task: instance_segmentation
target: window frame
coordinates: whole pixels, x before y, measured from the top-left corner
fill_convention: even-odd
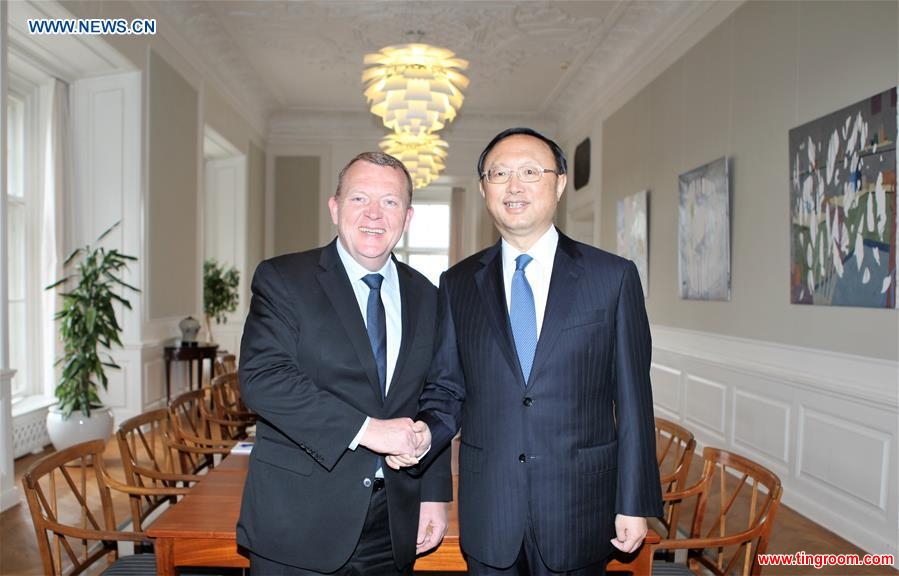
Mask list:
[[[41,128],[40,114],[41,108],[41,87],[29,75],[16,74],[11,62],[7,100],[8,124],[12,127],[11,107],[17,106],[21,131],[15,135],[21,143],[8,142],[8,153],[15,147],[21,151],[20,195],[13,195],[12,190],[7,189],[6,196],[8,211],[14,206],[24,208],[25,215],[24,238],[25,277],[24,282],[24,328],[13,326],[10,317],[9,334],[10,347],[14,345],[14,341],[24,342],[24,365],[13,365],[14,355],[10,349],[10,368],[16,371],[11,383],[11,397],[13,406],[31,396],[46,396],[52,388],[52,383],[43,382],[44,362],[41,341],[44,327],[41,326],[41,305],[42,289],[40,281],[41,200],[40,196],[42,184],[40,140]],[[12,275],[10,270],[8,304],[11,310],[13,304]],[[15,248],[12,238],[7,237],[9,256]],[[7,169],[13,159],[13,154],[7,153]],[[25,334],[18,334],[23,328]]]
[[[409,264],[410,256],[416,255],[433,256],[446,256],[447,268],[450,264],[450,246],[452,238],[452,200],[450,192],[444,193],[441,189],[427,189],[417,190],[413,196],[412,207],[424,205],[439,205],[448,207],[447,240],[446,248],[409,246],[410,231],[406,230],[393,251],[399,261]],[[432,280],[436,285],[436,278]]]

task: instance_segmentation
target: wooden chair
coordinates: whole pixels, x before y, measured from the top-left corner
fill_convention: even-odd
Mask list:
[[[666,494],[686,489],[687,484],[687,478],[696,446],[695,438],[691,432],[679,424],[656,416],[655,421],[656,453],[659,470],[662,493]],[[677,537],[678,524],[680,516],[680,499],[665,500],[665,515],[659,519],[661,534],[670,539]]]
[[[256,424],[256,414],[248,409],[241,400],[238,372],[231,372],[214,377],[210,385],[213,408],[213,415],[208,418],[210,422],[219,424],[223,438],[233,440],[240,440],[247,437],[247,428]]]
[[[52,453],[36,462],[21,478],[39,546],[44,573],[50,575],[79,574],[91,567],[101,568],[104,562],[110,566],[103,573],[113,576],[119,574],[154,574],[157,567],[154,554],[138,554],[119,557],[118,542],[127,541],[139,543],[147,537],[142,532],[127,532],[117,530],[111,497],[102,466],[105,443],[102,439],[73,445],[65,450]]]
[[[169,412],[161,408],[144,413],[124,421],[116,432],[116,439],[121,456],[125,478],[124,487],[108,477],[109,484],[117,490],[128,494],[134,529],[138,531],[143,529],[148,518],[156,509],[168,503],[174,503],[178,496],[188,493],[191,486],[203,477],[198,475],[182,473],[177,452],[171,445],[169,437]]]
[[[653,569],[654,574],[666,576],[676,574],[701,574],[757,576],[762,572],[756,556],[765,552],[782,494],[782,486],[779,478],[773,472],[746,458],[721,449],[706,447],[703,451],[704,466],[702,475],[698,483],[683,491],[667,493],[663,498],[684,500],[696,498],[691,529],[688,538],[664,539],[654,547],[658,550],[687,550],[687,565],[682,565],[666,562],[654,562]]]
[[[230,373],[237,372],[236,355],[229,353],[219,353],[216,357],[213,363],[213,377]]]
[[[211,425],[208,418],[211,412],[209,387],[200,389],[182,393],[173,400],[168,408],[170,425],[169,446],[175,449],[179,458],[180,469],[183,473],[195,474],[206,468],[214,467],[217,456],[226,456],[236,442],[212,434],[219,429]]]

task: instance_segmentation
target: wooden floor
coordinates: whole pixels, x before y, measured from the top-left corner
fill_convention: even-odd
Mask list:
[[[801,551],[811,554],[817,553],[836,554],[865,554],[862,550],[785,506],[780,506],[768,552],[790,554]],[[0,515],[0,575],[9,576],[39,575],[43,572],[27,505],[25,501]],[[890,567],[837,567],[817,569],[810,567],[799,568],[777,567],[766,567],[763,572],[766,576],[781,575],[860,575],[882,575],[897,576],[898,572]],[[21,487],[19,479],[28,466],[41,456],[30,455],[15,461],[16,485]],[[115,443],[111,443],[106,453],[108,466],[114,474],[122,469],[116,465],[119,456]],[[127,505],[120,495],[116,507],[116,519],[127,519]],[[868,553],[884,554],[884,550],[872,550]],[[702,458],[694,458],[694,465]]]

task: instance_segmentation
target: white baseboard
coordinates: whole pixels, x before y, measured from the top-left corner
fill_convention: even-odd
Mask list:
[[[699,444],[716,446],[742,453],[778,473],[784,486],[783,503],[873,554],[896,554],[899,535],[899,507],[897,467],[899,455],[899,363],[827,351],[653,325],[653,391],[657,414],[684,423],[695,435]],[[807,550],[809,554],[839,551]]]

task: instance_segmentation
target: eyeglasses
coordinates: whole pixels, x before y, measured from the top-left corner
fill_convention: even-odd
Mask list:
[[[544,173],[552,173],[558,175],[559,171],[550,169],[546,169],[535,165],[526,165],[520,167],[516,170],[504,167],[495,167],[491,168],[480,177],[492,184],[502,184],[508,182],[511,178],[513,174],[517,174],[518,180],[523,183],[533,183],[541,180]]]

